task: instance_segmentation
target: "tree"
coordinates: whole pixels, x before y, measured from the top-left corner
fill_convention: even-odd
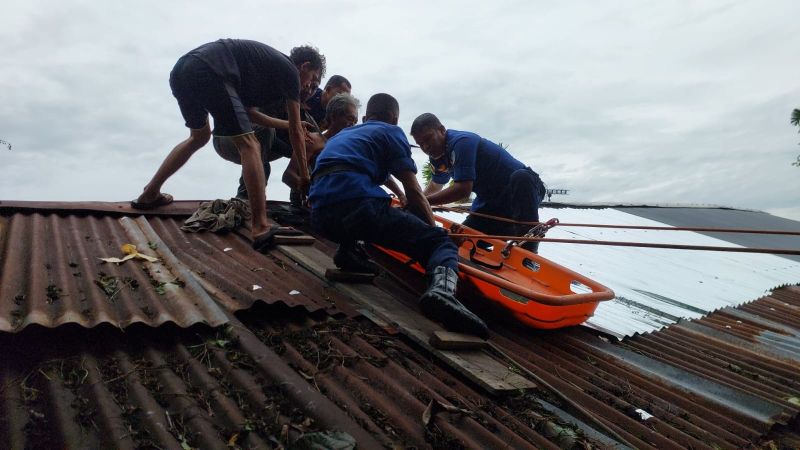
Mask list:
[[[790,119],[790,123],[794,126],[796,126],[800,127],[800,109],[794,109],[792,113],[792,115]],[[796,166],[800,167],[800,155],[799,155],[796,162],[792,163],[795,167]],[[798,132],[800,133],[800,129]]]

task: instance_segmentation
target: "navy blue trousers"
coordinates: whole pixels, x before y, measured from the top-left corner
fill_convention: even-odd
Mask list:
[[[345,247],[355,245],[356,241],[363,241],[405,254],[417,261],[429,272],[439,266],[445,266],[458,273],[458,257],[457,248],[442,228],[430,226],[414,215],[391,206],[391,200],[387,198],[356,198],[312,209],[311,224],[314,230],[329,239]]]
[[[529,168],[513,171],[509,184],[498,198],[490,203],[489,202],[475,211],[484,214],[528,222],[539,222],[538,209],[546,194],[546,188],[538,175]],[[462,223],[466,226],[490,235],[505,235],[522,236],[532,227],[512,224],[507,222],[476,216],[470,216]]]

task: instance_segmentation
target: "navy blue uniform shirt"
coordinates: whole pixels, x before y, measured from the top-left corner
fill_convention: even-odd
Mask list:
[[[323,90],[318,88],[314,96],[308,99],[303,105],[306,110],[313,118],[324,132],[327,128],[327,124],[325,123],[326,113],[326,108],[323,108],[321,102],[321,97]]]
[[[437,159],[429,159],[433,170],[431,180],[438,184],[447,184],[451,178],[456,182],[473,180],[473,192],[477,195],[470,210],[476,210],[487,204],[502,202],[510,200],[501,198],[503,192],[509,184],[512,172],[527,167],[512,156],[500,146],[473,133],[448,129],[446,133],[446,143],[447,149],[444,155]]]
[[[416,173],[417,169],[411,155],[410,146],[405,134],[400,127],[375,120],[371,120],[365,123],[344,129],[328,141],[318,158],[313,175],[330,166],[344,164],[357,168],[358,172],[352,171],[336,172],[321,177],[313,182],[310,190],[309,201],[314,209],[354,198],[367,197],[390,198],[381,186],[387,181],[390,175],[410,170]]]

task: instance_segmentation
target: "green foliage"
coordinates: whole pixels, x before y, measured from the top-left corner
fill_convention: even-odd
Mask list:
[[[424,179],[424,187],[428,187],[430,183],[432,178],[432,172],[433,172],[431,163],[429,161],[427,162],[426,162],[422,170],[422,174]]]

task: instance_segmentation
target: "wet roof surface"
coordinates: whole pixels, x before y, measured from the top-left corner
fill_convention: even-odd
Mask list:
[[[160,214],[146,221],[188,272],[203,273],[199,285],[220,309],[226,325],[212,326],[199,321],[189,327],[170,320],[159,326],[141,320],[121,330],[111,321],[87,329],[78,322],[50,328],[33,324],[13,333],[0,331],[0,440],[12,448],[275,448],[306,433],[335,429],[347,431],[364,448],[556,448],[587,443],[598,446],[609,440],[593,433],[598,425],[574,417],[580,413],[534,380],[541,387],[493,398],[395,330],[378,325],[357,313],[358,305],[277,251],[270,258],[254,254],[240,235],[186,235],[177,230],[183,215]],[[584,327],[547,331],[530,330],[508,322],[476,299],[465,299],[492,327],[492,343],[637,448],[744,448],[750,446],[792,448],[800,446],[797,420],[800,404],[800,288],[788,287],[737,307],[728,307],[657,331],[615,341]],[[398,301],[411,306],[424,282],[408,268],[393,269],[391,276],[376,278],[375,285]],[[471,413],[439,413],[427,429],[421,416],[432,398]],[[246,287],[262,274],[272,286],[252,291]],[[307,296],[282,294],[299,282]],[[330,256],[333,246],[320,239],[315,246]],[[10,252],[4,251],[1,268],[7,270]],[[99,244],[75,240],[77,249]],[[269,274],[251,270],[255,267],[271,268]],[[189,300],[182,295],[175,299],[181,306]],[[55,220],[76,220],[68,213]],[[492,357],[507,364],[499,355],[487,350]],[[509,373],[523,373],[511,366]]]

